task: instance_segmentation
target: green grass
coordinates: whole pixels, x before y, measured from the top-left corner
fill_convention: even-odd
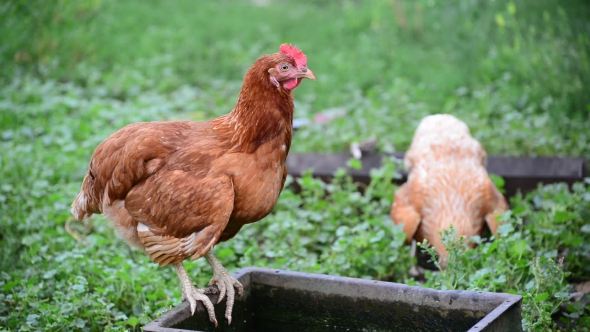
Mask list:
[[[146,323],[180,301],[180,288],[173,271],[152,265],[145,255],[129,250],[100,216],[85,224],[71,223],[73,230],[84,235],[78,242],[64,230],[71,202],[79,187],[93,149],[107,136],[130,122],[173,119],[205,120],[232,110],[245,70],[259,55],[276,51],[282,42],[292,42],[304,50],[318,81],[303,83],[296,91],[296,117],[312,118],[317,113],[339,110],[347,114],[325,125],[314,124],[295,132],[293,151],[345,151],[350,143],[376,134],[381,152],[403,151],[408,147],[417,123],[427,114],[448,112],[465,121],[490,154],[527,155],[566,155],[590,157],[590,113],[589,6],[580,0],[552,1],[401,1],[403,12],[393,10],[392,1],[271,1],[269,6],[256,7],[248,1],[138,1],[86,0],[77,2],[12,0],[0,6],[0,173],[0,329],[28,331],[123,330]],[[371,187],[363,197],[341,171],[333,184],[325,185],[307,176],[301,180],[302,196],[285,189],[274,212],[262,221],[246,227],[232,240],[214,249],[229,271],[252,265],[403,282],[437,288],[472,289],[520,293],[525,297],[524,327],[538,332],[552,328],[552,316],[569,291],[568,282],[587,280],[590,273],[590,190],[582,183],[571,194],[561,186],[545,186],[527,196],[514,198],[503,236],[466,253],[459,244],[448,241],[453,262],[446,273],[428,273],[423,281],[408,280],[407,271],[414,263],[401,231],[390,222],[388,212],[396,186],[389,185],[394,163],[374,172]],[[588,310],[583,301],[567,303],[555,319],[565,329],[583,331],[588,324]],[[212,273],[204,260],[186,264],[198,285],[206,284]]]
[[[397,19],[390,1],[374,1],[369,5],[359,5],[349,1],[319,2],[305,1],[296,5],[274,0],[268,7],[254,7],[247,1],[177,1],[173,6],[165,1],[152,1],[148,7],[136,1],[83,1],[76,5],[38,0],[36,5],[7,6],[2,39],[8,41],[0,54],[7,71],[13,73],[15,64],[36,71],[43,77],[72,81],[81,86],[104,85],[119,99],[151,87],[166,94],[186,85],[208,90],[223,85],[230,90],[212,104],[198,107],[208,118],[231,110],[244,70],[261,54],[275,51],[281,42],[294,42],[309,54],[309,65],[319,75],[316,83],[302,85],[298,90],[298,117],[304,117],[336,107],[348,110],[348,117],[327,128],[312,126],[296,136],[295,150],[339,150],[351,141],[375,134],[379,137],[379,148],[384,151],[403,150],[408,146],[414,127],[424,115],[442,112],[453,113],[466,121],[492,154],[560,155],[567,154],[590,156],[586,126],[590,109],[590,98],[586,92],[590,81],[589,40],[586,19],[590,11],[581,1],[567,0],[559,7],[549,1],[488,2],[471,0],[403,2],[406,27]]]

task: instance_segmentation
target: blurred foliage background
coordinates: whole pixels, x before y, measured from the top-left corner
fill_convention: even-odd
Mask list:
[[[167,94],[187,85],[207,90],[223,86],[229,90],[212,105],[196,107],[205,119],[231,110],[243,73],[259,55],[272,52],[283,42],[294,42],[309,54],[310,65],[318,74],[318,83],[304,85],[297,92],[299,118],[340,107],[348,115],[329,128],[310,128],[300,135],[295,150],[338,150],[349,141],[375,134],[380,140],[379,147],[384,151],[402,150],[408,146],[412,131],[424,115],[443,112],[456,114],[469,124],[491,153],[514,154],[589,155],[587,128],[590,111],[590,94],[587,90],[590,79],[588,6],[581,0],[549,1],[422,0],[418,1],[378,0],[368,3],[356,1],[302,1],[296,5],[286,1],[190,1],[134,1],[88,0],[78,1],[12,0],[2,4],[2,46],[0,53],[3,76],[10,81],[14,73],[36,73],[38,77],[71,82],[81,87],[102,86],[114,97],[124,100],[136,91],[150,89]]]
[[[310,121],[294,135],[293,151],[347,151],[349,143],[376,136],[379,152],[405,151],[420,119],[431,113],[451,113],[465,121],[490,154],[581,156],[590,159],[590,4],[583,0],[381,0],[367,1],[277,0],[221,1],[9,0],[0,3],[0,246],[0,329],[27,331],[123,330],[138,328],[180,301],[180,287],[172,270],[156,268],[144,255],[129,250],[99,216],[84,224],[71,224],[76,240],[64,230],[70,204],[79,187],[94,147],[112,133],[130,122],[179,119],[204,120],[229,112],[235,103],[244,73],[259,55],[276,52],[280,43],[289,42],[303,49],[318,80],[304,83],[295,91],[296,117]],[[251,265],[405,282],[438,288],[473,289],[519,293],[525,295],[524,327],[529,330],[582,329],[589,323],[587,302],[569,300],[570,283],[587,281],[590,256],[590,195],[586,184],[579,184],[573,193],[561,186],[539,187],[539,191],[513,199],[504,240],[484,244],[467,254],[455,244],[456,263],[447,274],[428,273],[425,280],[414,280],[406,275],[413,262],[400,229],[393,226],[387,214],[396,187],[387,185],[395,164],[375,171],[372,188],[364,197],[342,172],[332,184],[326,186],[308,176],[299,181],[304,190],[301,196],[286,188],[274,213],[259,223],[247,227],[233,240],[215,250],[230,271]],[[199,261],[187,264],[200,286],[211,277],[207,264]],[[335,118],[327,124],[316,121],[318,115]],[[554,262],[561,256],[568,259],[561,265]]]

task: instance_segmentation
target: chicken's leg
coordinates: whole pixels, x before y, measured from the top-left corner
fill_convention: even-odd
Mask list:
[[[213,269],[214,275],[209,284],[210,285],[217,285],[220,293],[218,303],[222,301],[227,292],[227,303],[225,316],[229,324],[231,324],[231,317],[235,296],[234,286],[236,288],[239,296],[242,296],[243,292],[243,287],[241,283],[234,278],[230,276],[226,269],[222,265],[219,260],[215,257],[210,250],[205,256],[205,257]]]
[[[207,290],[201,289],[196,289],[190,280],[186,270],[182,262],[177,264],[173,264],[176,272],[181,282],[182,288],[182,301],[188,300],[190,304],[191,314],[194,314],[196,307],[196,301],[201,301],[206,308],[211,322],[215,324],[216,328],[218,324],[215,315],[214,311],[214,307],[210,299],[206,296]]]
[[[410,277],[415,277],[413,278],[424,276],[424,270],[420,265],[419,267],[418,262],[416,262],[416,264],[412,266],[408,273]],[[417,246],[416,241],[414,238],[411,243],[411,247],[410,256],[411,258],[416,257]]]

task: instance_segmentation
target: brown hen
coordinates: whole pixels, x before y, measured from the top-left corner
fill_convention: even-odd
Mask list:
[[[452,224],[459,236],[464,236],[466,240],[473,236],[481,234],[485,220],[492,234],[496,234],[498,225],[495,217],[508,210],[507,202],[491,181],[485,167],[487,155],[481,144],[472,137],[466,124],[451,115],[445,114],[438,114],[425,117],[418,126],[410,147],[404,158],[405,167],[409,173],[407,182],[400,187],[395,195],[391,211],[391,217],[395,224],[403,224],[407,242],[428,240],[437,251],[442,268],[445,268],[447,253],[441,241],[440,231],[448,229]]]
[[[94,152],[80,192],[72,204],[72,213],[78,221],[97,213],[103,213],[119,235],[131,245],[147,253],[153,261],[162,266],[170,264],[174,266],[182,285],[182,300],[189,300],[192,314],[196,310],[196,301],[202,301],[208,311],[210,319],[217,326],[213,305],[202,289],[197,289],[193,286],[183,265],[184,259],[196,260],[204,255],[215,273],[209,285],[217,284],[220,292],[219,302],[227,295],[226,318],[230,324],[235,292],[242,293],[242,285],[229,275],[211,251],[213,245],[233,238],[243,225],[260,220],[273,210],[286,179],[287,169],[285,164],[291,143],[294,105],[292,91],[304,78],[315,79],[314,74],[308,69],[306,56],[294,46],[283,44],[277,53],[260,57],[246,73],[238,100],[231,113],[206,122],[155,122],[131,124],[117,131],[98,146]]]

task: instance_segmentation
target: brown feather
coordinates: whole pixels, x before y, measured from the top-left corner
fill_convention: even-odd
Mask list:
[[[72,204],[72,213],[79,220],[97,213],[104,213],[120,235],[133,245],[145,250],[152,260],[161,265],[180,262],[187,258],[197,259],[206,253],[214,244],[232,238],[244,224],[257,221],[270,213],[276,204],[286,178],[286,157],[291,145],[293,111],[294,107],[292,91],[272,84],[268,71],[283,62],[294,63],[292,59],[280,53],[260,57],[247,72],[236,105],[231,113],[206,122],[156,122],[132,124],[116,132],[99,145],[93,155],[80,192]]]

